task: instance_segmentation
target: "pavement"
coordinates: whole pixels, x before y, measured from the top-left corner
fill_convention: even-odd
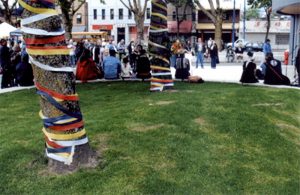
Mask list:
[[[242,72],[242,62],[227,63],[226,56],[226,52],[221,52],[219,55],[220,62],[215,69],[211,69],[209,60],[204,63],[204,68],[196,68],[195,64],[196,60],[195,57],[187,56],[190,61],[191,65],[191,69],[190,71],[191,75],[197,75],[203,78],[204,81],[209,82],[237,83],[241,83],[239,82]],[[295,79],[295,74],[296,72],[294,66],[290,65],[282,65],[282,70],[283,74],[290,78],[292,83]],[[0,94],[14,91],[30,89],[34,87],[34,86],[30,87],[15,87],[3,89],[0,89]],[[280,88],[292,88],[300,90],[300,87],[271,85],[264,85],[262,80],[260,83],[252,84],[250,85],[264,86]],[[262,62],[264,57],[262,52],[257,52],[253,55],[255,55],[256,63],[258,65]],[[281,60],[284,58],[280,58],[282,52],[274,52],[274,58]],[[172,74],[175,75],[175,69],[171,67]],[[2,75],[0,75],[0,84],[2,79]],[[244,54],[245,61],[247,58],[246,54]],[[100,82],[104,80],[98,80]]]

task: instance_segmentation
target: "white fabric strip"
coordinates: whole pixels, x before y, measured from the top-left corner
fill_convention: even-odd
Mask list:
[[[155,33],[164,32],[168,32],[168,28],[164,29],[162,29],[156,30],[150,29],[149,32]]]
[[[22,28],[24,24],[25,25],[33,23],[47,18],[53,16],[58,15],[56,14],[38,14],[33,16],[32,16],[28,18],[23,19],[21,24]]]
[[[22,30],[24,33],[36,35],[47,36],[57,36],[65,34],[65,31],[64,30],[57,32],[49,32],[44,30],[31,28],[26,27],[22,27]]]
[[[82,145],[88,143],[88,138],[86,137],[83,139],[72,141],[56,141],[52,140],[49,138],[48,138],[49,140],[54,142],[59,145],[64,147],[77,146]]]
[[[52,67],[48,65],[43,64],[35,60],[30,56],[30,62],[35,65],[42,69],[47,71],[60,72],[73,72],[73,68],[71,67],[64,67],[58,68]]]
[[[163,72],[161,73],[151,73],[152,76],[164,76],[167,75],[165,76],[172,75],[172,73],[170,72]]]

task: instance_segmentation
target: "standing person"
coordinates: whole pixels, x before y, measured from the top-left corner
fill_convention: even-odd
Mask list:
[[[69,57],[70,63],[72,67],[75,67],[76,63],[76,59],[75,52],[76,48],[74,44],[72,39],[71,38],[67,47],[70,49],[69,55],[70,55]]]
[[[110,38],[109,41],[105,47],[106,48],[110,50],[115,50],[116,53],[117,51],[117,47],[114,43],[112,38]]]
[[[135,61],[133,53],[134,51],[134,41],[131,41],[127,47],[129,58],[129,60],[131,67],[135,67],[134,66]]]
[[[0,65],[2,69],[3,72],[1,86],[2,90],[4,88],[12,87],[12,83],[11,82],[13,78],[12,74],[13,72],[11,64],[10,56],[10,52],[8,47],[7,46],[7,41],[4,39],[3,38],[0,42]]]
[[[31,86],[34,84],[33,79],[33,71],[30,63],[29,62],[29,56],[26,52],[24,48],[22,48],[21,57],[21,61],[20,63],[16,65],[16,72],[15,74],[16,84],[20,86]]]
[[[176,65],[176,59],[178,54],[182,53],[183,48],[181,43],[179,39],[178,39],[172,44],[171,49],[172,54],[171,59],[171,67],[175,67]]]
[[[103,53],[102,45],[102,41],[99,39],[96,44],[92,51],[94,63],[95,62],[100,68],[102,60],[102,54],[100,53]]]
[[[123,39],[118,43],[117,48],[119,56],[119,59],[122,60],[123,55],[127,55],[126,54],[125,48],[126,50],[125,41],[125,40]]]
[[[201,68],[204,68],[204,64],[203,63],[205,47],[204,43],[203,43],[201,38],[198,38],[198,42],[196,43],[195,50],[197,59],[196,63],[196,67],[197,69],[200,62]]]
[[[214,69],[216,68],[217,60],[218,62],[218,49],[217,45],[215,41],[213,41],[212,46],[210,48],[211,66],[211,68]]]
[[[268,53],[272,53],[271,44],[270,43],[270,39],[266,39],[265,43],[263,45],[263,52],[265,56],[266,57]]]
[[[211,48],[213,44],[214,41],[213,41],[211,37],[210,37],[207,43],[208,48]]]
[[[242,62],[243,60],[243,53],[244,51],[242,47],[242,43],[239,43],[235,50],[237,62],[241,62],[240,61]]]
[[[257,83],[258,81],[258,80],[255,75],[256,69],[256,63],[255,65],[254,60],[253,53],[249,51],[247,54],[247,55],[249,58],[249,60],[244,62],[243,67],[243,72],[241,77],[240,82],[245,83]]]

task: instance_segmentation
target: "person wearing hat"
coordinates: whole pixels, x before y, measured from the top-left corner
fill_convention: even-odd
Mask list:
[[[247,55],[249,59],[243,63],[243,72],[241,77],[240,82],[245,83],[257,83],[258,81],[258,80],[255,75],[256,68],[256,64],[254,62],[255,59],[254,58],[253,53],[249,51],[247,54]]]
[[[110,49],[109,52],[109,56],[104,59],[103,64],[104,78],[107,79],[111,80],[115,79],[119,79],[119,76],[121,72],[121,63],[119,59],[117,58],[116,57],[116,51],[114,49]]]

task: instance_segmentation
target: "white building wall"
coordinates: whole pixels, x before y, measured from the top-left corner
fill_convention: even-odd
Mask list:
[[[132,17],[133,18],[129,19],[128,9],[119,1],[121,0],[109,0],[105,1],[105,4],[101,4],[99,0],[88,0],[88,11],[89,15],[88,19],[89,27],[89,31],[93,32],[94,31],[99,31],[97,30],[93,30],[93,25],[113,25],[113,29],[111,32],[111,36],[112,34],[115,38],[115,42],[117,39],[117,31],[118,27],[124,27],[125,29],[125,40],[127,45],[130,41],[130,39],[129,34],[130,36],[129,29],[131,27],[136,26],[133,13],[132,12]],[[145,14],[145,27],[150,25],[150,19],[146,19],[146,12]],[[119,9],[123,9],[123,19],[119,19]],[[113,21],[110,17],[110,10],[113,9],[114,11],[114,18]],[[105,9],[105,19],[102,19],[102,9]],[[97,11],[97,19],[94,19],[94,9],[98,10]],[[147,8],[151,8],[151,3],[149,0],[148,3]],[[140,0],[143,7],[144,1],[145,0]],[[125,3],[128,1],[124,1]]]

